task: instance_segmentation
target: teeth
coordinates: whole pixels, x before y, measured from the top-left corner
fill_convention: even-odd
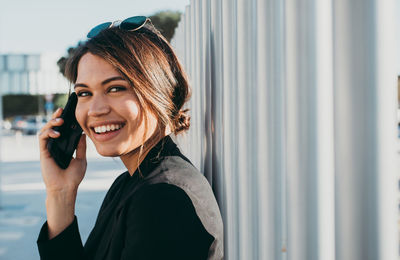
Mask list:
[[[122,128],[122,125],[110,124],[112,125],[106,125],[95,127],[94,129],[96,133],[104,133],[110,131],[118,130],[118,129]]]

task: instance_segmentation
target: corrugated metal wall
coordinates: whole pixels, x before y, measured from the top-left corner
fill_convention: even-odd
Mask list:
[[[179,140],[183,149],[212,184],[223,215],[225,230],[225,259],[251,260],[255,259],[324,260],[342,259],[346,260],[397,259],[399,248],[397,217],[397,182],[399,171],[396,165],[396,84],[394,30],[395,0],[284,0],[192,0],[182,17],[174,38],[173,43],[190,77],[193,93],[190,103],[192,124],[189,134]]]

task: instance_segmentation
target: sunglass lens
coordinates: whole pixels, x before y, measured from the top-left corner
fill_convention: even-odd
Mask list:
[[[92,29],[91,30],[87,35],[87,38],[92,38],[94,37],[98,34],[103,30],[109,28],[109,26],[113,23],[109,22],[105,22],[107,23],[103,23],[96,26]]]
[[[143,16],[136,16],[128,18],[121,22],[120,27],[121,29],[128,30],[134,30],[139,28],[144,25],[147,19],[147,17]]]

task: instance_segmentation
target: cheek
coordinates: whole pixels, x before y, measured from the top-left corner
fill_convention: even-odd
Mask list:
[[[78,103],[75,111],[75,116],[80,126],[81,126],[84,131],[85,129],[85,122],[86,118],[84,108],[81,104],[80,106],[78,101]]]
[[[121,107],[121,112],[127,115],[127,119],[131,121],[136,122],[140,119],[141,115],[141,110],[139,106],[136,101],[130,100],[125,102],[124,103],[124,107]]]

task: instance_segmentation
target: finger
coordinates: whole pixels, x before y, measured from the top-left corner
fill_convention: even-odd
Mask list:
[[[85,159],[86,157],[86,147],[87,149],[86,140],[86,135],[84,134],[83,133],[79,141],[76,152],[76,159]]]
[[[47,142],[49,138],[58,138],[60,135],[60,133],[52,129],[45,129],[39,136],[39,146],[41,151],[44,151],[46,148],[47,150]]]
[[[56,118],[54,118],[47,122],[47,125],[51,126],[49,127],[57,126],[61,126],[64,122],[64,120],[62,118],[58,117]]]
[[[45,124],[47,125],[43,126],[43,127],[40,131],[39,135],[43,135],[41,134],[46,130],[50,128],[52,128],[56,126],[61,126],[64,122],[65,121],[61,118],[54,118],[52,119]]]
[[[58,108],[52,115],[52,119],[56,118],[61,116],[63,109],[62,108]]]

